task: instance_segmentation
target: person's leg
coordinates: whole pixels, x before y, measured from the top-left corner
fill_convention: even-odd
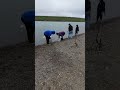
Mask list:
[[[58,35],[58,38],[60,38],[60,35]]]
[[[49,39],[51,39],[47,36],[45,36],[46,38],[46,43],[49,44]]]
[[[63,40],[63,36],[61,36],[61,42]]]
[[[69,38],[72,38],[73,31],[70,31],[69,34]]]
[[[101,22],[102,20],[103,16],[101,12],[100,17]]]
[[[47,44],[51,43],[50,42],[50,38],[51,40],[50,35],[47,40]]]
[[[101,14],[99,13],[101,12],[97,12],[97,22],[98,22]]]
[[[68,38],[70,38],[70,30],[68,33]]]
[[[98,48],[100,52],[101,49],[101,37],[99,41],[99,45]]]
[[[73,36],[73,31],[71,31],[71,39]]]
[[[76,37],[76,33],[75,31],[75,35]]]
[[[72,31],[70,31],[70,38],[72,38]]]
[[[28,40],[31,44],[32,43],[34,42],[34,37],[35,27],[32,26],[31,23],[26,23],[23,17],[21,17],[21,20],[24,24],[26,28]]]
[[[30,26],[30,39],[33,44],[35,40],[35,36],[34,38],[35,34],[34,36],[35,32],[35,28],[32,26]]]
[[[32,42],[31,37],[31,31],[29,25],[26,25],[27,34],[28,40],[30,43]]]
[[[35,33],[34,27],[33,27],[29,24],[25,24],[27,33],[28,41],[31,43],[35,42],[34,41],[34,31]]]
[[[79,31],[76,31],[75,36],[77,36],[78,32]]]

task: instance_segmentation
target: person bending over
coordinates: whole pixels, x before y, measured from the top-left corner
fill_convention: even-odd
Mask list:
[[[61,36],[61,42],[63,39],[64,34],[65,36],[65,32],[64,31],[56,33],[58,36],[59,39]]]
[[[35,11],[26,11],[28,12],[24,12],[21,17],[21,20],[24,24],[26,28],[27,32],[28,41],[31,43],[34,43],[34,39],[35,25]]]
[[[48,30],[44,32],[44,36],[46,37],[46,43],[49,44],[49,39],[51,39],[50,35],[51,36],[53,34],[55,34],[55,31]]]

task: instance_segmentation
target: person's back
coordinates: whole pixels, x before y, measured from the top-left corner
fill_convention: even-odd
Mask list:
[[[26,11],[28,12],[24,12],[21,17],[21,20],[25,23],[27,23],[32,24],[35,20],[34,16],[35,18],[35,11]]]
[[[44,32],[44,36],[45,34],[47,44],[49,44],[49,39],[51,39],[50,35],[51,36],[53,34],[55,34],[55,31],[47,30]]]
[[[73,26],[69,24],[69,29],[68,27],[70,33],[71,30],[72,32],[73,30]]]
[[[55,34],[55,31],[48,30],[44,32],[44,35],[48,36],[52,36],[50,35]]]
[[[100,0],[99,5],[98,3],[97,11],[98,13],[102,13],[105,12],[105,2],[102,0]]]
[[[65,34],[65,32],[63,31],[61,32],[59,32],[60,37],[61,36],[64,36]]]
[[[24,12],[21,16],[21,20],[24,24],[26,28],[27,32],[28,39],[30,43],[33,43],[34,42],[34,38],[35,26],[35,17],[34,19],[35,15],[35,11],[26,11],[28,12]]]

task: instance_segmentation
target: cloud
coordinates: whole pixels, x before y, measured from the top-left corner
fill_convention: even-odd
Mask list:
[[[76,17],[84,17],[85,15],[85,0],[35,0],[35,12],[36,16],[61,16]]]

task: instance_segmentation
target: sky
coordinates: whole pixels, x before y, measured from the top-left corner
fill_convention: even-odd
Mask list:
[[[85,16],[85,0],[35,0],[35,15],[38,16],[62,16],[73,17],[77,17],[84,18]]]

